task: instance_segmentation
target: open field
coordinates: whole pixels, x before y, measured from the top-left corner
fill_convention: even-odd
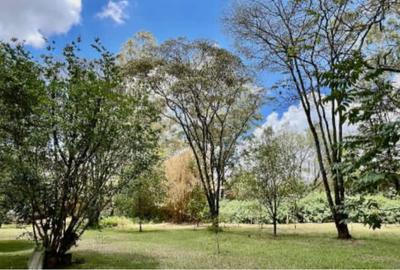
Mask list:
[[[262,230],[257,226],[245,225],[225,227],[223,232],[219,234],[220,254],[216,253],[216,235],[203,227],[193,231],[193,226],[161,225],[144,225],[145,232],[140,233],[134,228],[109,229],[100,231],[87,231],[77,247],[73,251],[74,260],[78,261],[72,268],[400,268],[400,226],[385,226],[382,230],[373,231],[355,223],[349,227],[356,240],[346,241],[335,239],[335,232],[333,224],[299,224],[295,230],[294,225],[282,225],[278,227],[279,236],[275,238],[271,235],[271,226],[265,226]],[[25,240],[14,240],[24,231],[11,226],[7,226],[0,229],[0,268],[24,268],[33,246],[32,242]]]

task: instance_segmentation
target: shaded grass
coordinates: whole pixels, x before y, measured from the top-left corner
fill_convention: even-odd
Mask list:
[[[13,225],[4,225],[0,230],[0,269],[9,268],[16,268],[20,269],[22,268],[26,268],[30,256],[33,250],[34,245],[34,241],[24,240],[16,240],[22,233],[26,231],[25,229],[17,228]]]
[[[3,240],[1,241],[0,242],[0,253],[7,252],[14,252],[24,250],[30,250],[32,249],[34,244],[32,241],[24,240]]]
[[[87,231],[77,247],[73,249],[73,258],[81,263],[73,264],[72,268],[400,268],[400,226],[389,226],[377,231],[369,230],[360,225],[354,224],[349,227],[356,240],[337,240],[333,224],[301,224],[294,229],[293,225],[279,225],[278,238],[271,235],[271,227],[267,226],[262,230],[256,226],[234,226],[226,227],[219,235],[220,248],[221,252],[217,254],[215,234],[203,228],[196,230],[189,226],[147,225],[144,232],[140,233],[135,229],[110,229],[99,231],[95,230]],[[23,259],[0,251],[0,268],[9,268],[17,264]],[[4,230],[0,228],[0,239],[4,239],[2,235]]]

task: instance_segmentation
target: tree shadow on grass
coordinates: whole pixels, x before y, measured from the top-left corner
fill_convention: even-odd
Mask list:
[[[7,252],[14,252],[28,250],[33,248],[34,247],[34,243],[33,241],[25,240],[1,240],[0,243],[0,253]]]
[[[105,253],[96,252],[87,250],[83,250],[81,251],[73,252],[73,264],[68,268],[79,269],[91,269],[95,268],[100,269],[110,269],[114,268],[123,269],[150,269],[158,267],[159,263],[155,258],[141,254],[131,253],[109,252],[105,251]]]
[[[144,228],[142,232],[139,231],[139,229],[133,228],[101,228],[99,229],[92,229],[88,230],[88,231],[96,233],[96,232],[100,232],[124,233],[132,233],[136,234],[155,233],[160,233],[172,231],[167,229],[151,228]]]
[[[313,233],[298,231],[297,233],[296,231],[288,233],[284,231],[282,232],[278,232],[277,236],[274,236],[272,230],[264,228],[265,229],[249,230],[225,229],[222,234],[229,235],[233,235],[251,238],[261,240],[306,240],[310,241],[312,239],[317,239],[332,240],[337,238],[335,234],[325,233]]]
[[[30,254],[29,253],[25,254],[12,255],[6,254],[8,255],[2,254],[0,252],[0,269],[26,269]]]

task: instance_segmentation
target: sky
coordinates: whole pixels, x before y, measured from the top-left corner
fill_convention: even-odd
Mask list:
[[[92,58],[94,51],[89,49],[89,44],[98,36],[109,51],[118,53],[125,41],[140,31],[150,31],[160,43],[170,38],[183,37],[190,39],[208,39],[214,41],[221,47],[234,51],[233,42],[223,28],[221,17],[229,7],[231,0],[0,0],[0,40],[8,40],[13,37],[24,40],[32,54],[38,56],[43,52],[46,45],[46,40],[54,40],[59,47],[79,37],[83,40],[82,54]],[[278,106],[271,104],[266,104],[261,111],[264,118],[259,124],[263,126],[289,126],[294,129],[304,129],[306,120],[298,105],[286,106]],[[267,89],[282,76],[264,71],[257,79]]]

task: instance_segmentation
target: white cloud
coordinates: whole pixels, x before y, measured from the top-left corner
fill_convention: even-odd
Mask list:
[[[21,40],[25,40],[27,44],[37,47],[42,47],[45,43],[45,38],[55,34],[62,34],[68,32],[72,26],[79,23],[82,6],[81,0],[0,0],[0,40],[8,41],[12,38],[17,38]]]
[[[265,128],[270,127],[275,131],[281,131],[285,130],[290,131],[294,133],[301,133],[305,131],[308,127],[308,125],[305,114],[303,110],[300,105],[298,106],[290,106],[287,111],[283,113],[281,117],[278,116],[278,113],[274,112],[268,115],[264,124],[260,127],[255,129],[254,134],[256,136],[261,135],[261,133]]]
[[[107,5],[103,7],[102,11],[97,14],[97,17],[104,19],[107,18],[112,19],[115,23],[119,24],[123,24],[128,17],[128,15],[125,10],[128,6],[129,4],[127,0],[121,0],[116,2],[111,0],[110,0]]]
[[[301,133],[305,132],[309,128],[306,116],[300,103],[297,105],[291,105],[279,118],[278,113],[274,112],[268,115],[264,124],[254,130],[254,136],[259,137],[265,128],[270,127],[276,132],[284,131],[294,133]],[[343,133],[348,135],[353,134],[357,132],[357,128],[353,125],[349,125],[345,124],[343,127]],[[315,109],[313,109],[311,115],[313,122],[316,123],[317,119],[317,115]],[[326,115],[329,120],[331,116],[331,111],[328,107],[326,110]],[[328,120],[329,124],[331,122]]]

